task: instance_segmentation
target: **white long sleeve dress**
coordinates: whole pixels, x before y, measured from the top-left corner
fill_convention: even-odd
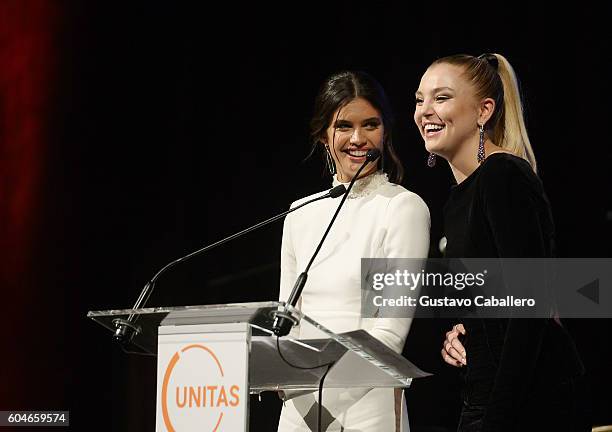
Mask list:
[[[430,218],[427,206],[419,196],[398,185],[389,182],[386,175],[380,171],[356,181],[328,236],[312,266],[298,306],[303,312],[336,333],[363,329],[398,353],[402,351],[411,322],[409,318],[365,319],[361,317],[360,258],[424,258],[428,255]],[[280,299],[286,301],[299,274],[304,270],[340,201],[339,198],[322,200],[311,204],[287,216],[285,220],[281,251],[281,272]],[[323,404],[325,408],[327,431],[395,432],[394,389],[364,389],[356,398],[354,392],[348,392],[344,395],[331,389],[324,389]],[[278,432],[313,431],[317,429],[316,418],[312,409],[318,398],[315,392],[288,400],[283,407]],[[294,202],[293,207],[318,195],[319,193]],[[353,398],[347,408],[346,398]],[[334,185],[341,184],[334,179]],[[340,400],[344,403],[333,403]]]

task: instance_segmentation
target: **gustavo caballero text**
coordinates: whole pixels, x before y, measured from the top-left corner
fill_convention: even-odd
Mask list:
[[[414,307],[418,306],[425,307],[470,307],[474,306],[481,307],[535,307],[536,303],[535,299],[531,298],[520,298],[509,295],[504,297],[488,296],[479,295],[472,298],[436,297],[432,297],[424,295],[417,298],[405,295],[393,298],[385,298],[381,295],[373,296],[373,304],[378,307]]]

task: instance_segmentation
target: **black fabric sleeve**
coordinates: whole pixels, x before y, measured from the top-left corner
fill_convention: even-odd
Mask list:
[[[520,166],[524,162],[503,158],[488,166],[481,179],[480,197],[488,224],[500,258],[534,258],[547,256],[550,251],[548,233],[544,232],[543,227],[548,226],[540,220],[543,215],[542,206],[548,211],[547,204],[537,178],[528,166]],[[545,331],[546,320],[540,319],[514,318],[508,320],[500,358],[488,405],[483,420],[482,431],[513,431],[528,391],[534,379],[534,372]]]

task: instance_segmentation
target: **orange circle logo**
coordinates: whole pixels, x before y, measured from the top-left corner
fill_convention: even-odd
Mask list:
[[[217,432],[222,421],[224,413],[219,409],[236,407],[240,404],[239,392],[241,388],[237,385],[212,385],[212,383],[197,383],[198,385],[175,386],[174,399],[175,407],[180,410],[191,409],[196,409],[200,410],[213,408],[219,410],[212,432]],[[225,377],[223,368],[218,358],[210,348],[201,344],[191,344],[174,353],[165,370],[161,392],[162,415],[165,427],[170,432],[176,431],[171,419],[169,407],[169,386],[175,368],[181,359],[186,357],[186,353],[196,354],[200,356],[204,354],[213,360],[220,380]]]

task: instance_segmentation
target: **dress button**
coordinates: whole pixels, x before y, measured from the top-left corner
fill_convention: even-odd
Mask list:
[[[439,242],[439,250],[443,255],[445,252],[447,244],[447,240],[446,237],[442,237]]]

